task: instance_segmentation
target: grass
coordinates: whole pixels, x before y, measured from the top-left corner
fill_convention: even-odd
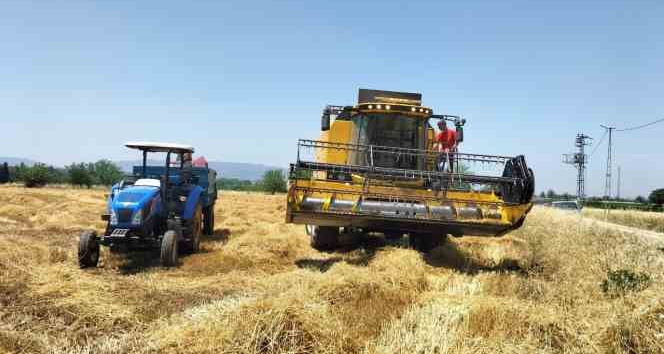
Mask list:
[[[664,233],[664,213],[629,210],[609,210],[608,217],[604,209],[584,208],[583,213],[584,216],[600,220],[605,220],[614,223],[626,226],[633,227],[656,232]]]
[[[535,208],[521,229],[498,239],[457,238],[425,255],[395,244],[387,245],[376,238],[346,252],[320,253],[310,248],[302,226],[284,224],[284,196],[237,192],[222,192],[216,209],[217,227],[215,235],[204,239],[201,253],[182,257],[180,267],[170,270],[157,267],[149,252],[117,255],[103,251],[100,268],[80,271],[76,264],[77,233],[87,227],[104,228],[98,216],[104,207],[103,190],[37,188],[0,187],[0,353],[341,353],[664,353],[664,252],[628,234],[580,223],[578,218],[549,208]],[[649,286],[610,297],[600,287],[618,269],[650,276]]]

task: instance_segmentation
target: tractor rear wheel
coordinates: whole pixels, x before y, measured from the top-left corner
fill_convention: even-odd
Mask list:
[[[315,249],[321,251],[330,251],[336,249],[339,245],[339,237],[340,235],[338,227],[321,226],[313,225],[306,225],[307,232],[311,237],[311,246]]]
[[[92,230],[86,230],[81,233],[79,240],[78,250],[78,254],[79,264],[80,268],[96,267],[98,263],[100,251],[100,248],[96,232]]]
[[[204,222],[203,223],[203,230],[204,234],[209,235],[213,235],[214,231],[215,218],[214,217],[214,204],[211,205],[205,208],[203,218]]]
[[[196,208],[192,221],[192,232],[189,239],[186,243],[186,251],[193,253],[198,252],[200,245],[200,239],[203,227],[203,215],[202,208],[199,204]]]
[[[177,265],[178,259],[178,239],[177,234],[174,230],[169,230],[164,234],[162,239],[161,246],[160,262],[162,266],[167,267],[171,267]]]

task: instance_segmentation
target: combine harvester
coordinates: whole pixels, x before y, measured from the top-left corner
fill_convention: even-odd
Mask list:
[[[465,120],[455,116],[433,114],[432,109],[421,105],[421,94],[360,89],[357,106],[328,106],[323,110],[320,140],[299,140],[297,161],[290,166],[286,222],[306,225],[306,231],[311,237],[311,246],[319,250],[332,250],[340,246],[340,234],[359,235],[370,232],[380,232],[390,239],[408,234],[412,246],[425,251],[437,246],[448,235],[500,236],[521,226],[532,205],[531,200],[534,190],[534,176],[522,155],[516,157],[461,153],[454,153],[452,173],[448,168],[440,171],[436,164],[441,157],[439,152],[433,151],[435,131],[431,124],[440,119],[455,123],[459,141],[463,141],[463,128]]]

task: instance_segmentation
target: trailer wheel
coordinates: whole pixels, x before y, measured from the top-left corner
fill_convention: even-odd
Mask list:
[[[198,252],[200,245],[200,238],[203,227],[203,215],[202,208],[199,204],[196,208],[192,221],[192,232],[189,240],[185,244],[187,252],[194,253]]]
[[[79,264],[80,268],[96,267],[98,263],[100,251],[100,248],[96,232],[92,230],[86,230],[81,233],[79,240],[78,250],[78,254]]]
[[[177,234],[174,230],[169,230],[164,234],[162,239],[161,246],[160,262],[162,266],[167,267],[171,267],[177,265],[178,259],[178,243]]]
[[[213,235],[214,231],[215,220],[214,215],[214,204],[211,205],[205,208],[203,215],[203,221],[204,219],[203,226],[203,230],[204,234],[209,235]]]
[[[311,246],[315,249],[321,251],[330,251],[336,249],[339,245],[339,227],[320,226],[312,225],[307,225],[307,232],[310,233],[311,239]]]
[[[409,240],[411,247],[419,251],[424,252],[428,252],[444,243],[447,237],[446,235],[435,234],[419,233],[411,233],[409,236]]]

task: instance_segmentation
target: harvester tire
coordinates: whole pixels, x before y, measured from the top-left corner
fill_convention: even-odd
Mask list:
[[[215,222],[214,215],[214,204],[211,205],[205,208],[203,215],[203,233],[206,235],[213,235],[214,231],[214,226]]]
[[[409,236],[410,245],[415,249],[422,252],[428,252],[441,245],[446,241],[447,235],[434,234],[418,233],[414,233]]]
[[[178,240],[177,233],[172,230],[168,230],[163,236],[161,244],[160,264],[165,267],[172,267],[177,265],[178,259]]]
[[[81,233],[79,240],[78,250],[78,254],[79,264],[80,268],[96,267],[98,263],[100,251],[100,248],[96,232],[92,230],[86,230]]]
[[[311,237],[311,246],[315,249],[319,251],[330,251],[336,249],[339,245],[339,236],[340,236],[338,227],[307,225],[307,230]]]

